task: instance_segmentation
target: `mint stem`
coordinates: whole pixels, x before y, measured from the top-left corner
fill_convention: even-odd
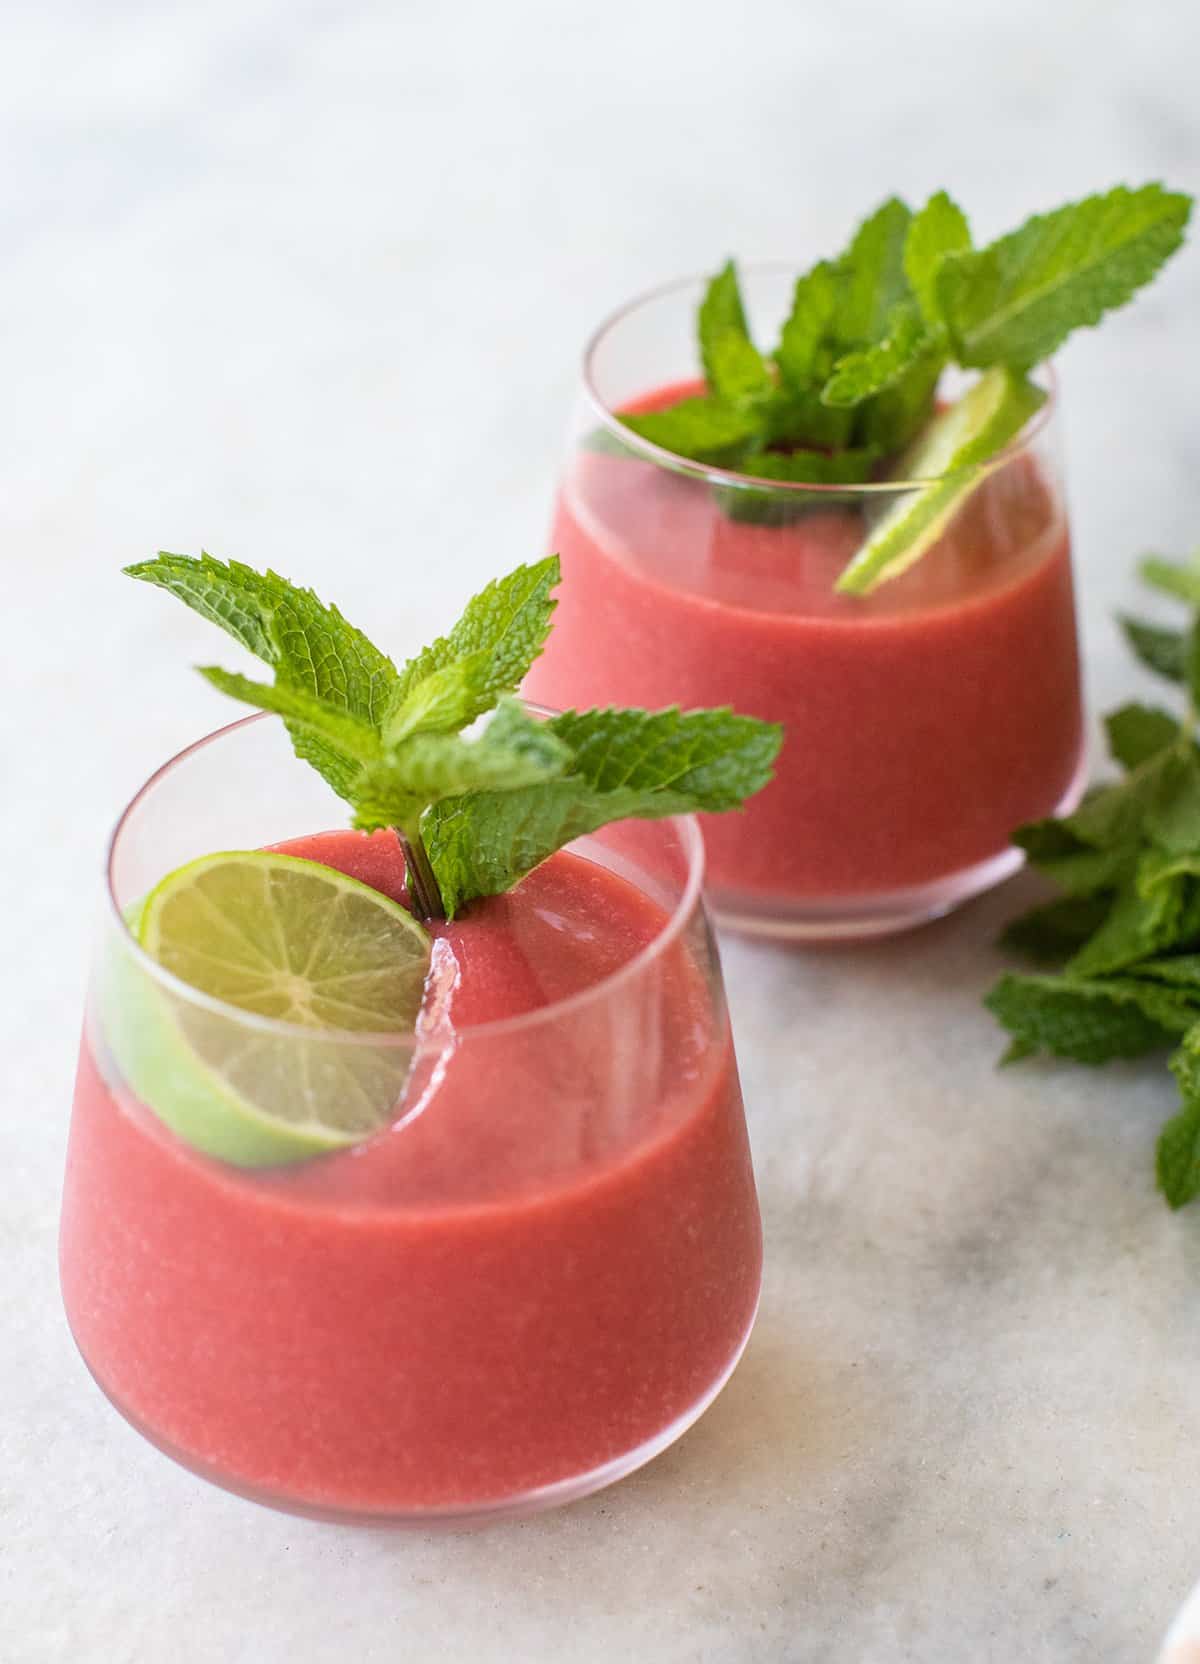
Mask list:
[[[396,834],[405,862],[409,893],[418,914],[426,922],[447,917],[440,888],[419,833],[411,835],[396,827]]]

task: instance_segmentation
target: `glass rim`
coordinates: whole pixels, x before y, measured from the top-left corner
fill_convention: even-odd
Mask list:
[[[282,724],[283,719],[270,712],[258,711],[214,729],[175,753],[150,774],[126,802],[106,842],[104,862],[104,891],[109,923],[136,964],[167,991],[197,1008],[279,1038],[370,1048],[401,1047],[419,1050],[422,1045],[437,1041],[442,1030],[372,1031],[312,1028],[246,1010],[192,986],[152,958],[134,937],[116,896],[115,869],[120,842],[132,816],[164,780],[199,751],[263,721]],[[506,1034],[559,1018],[611,994],[660,957],[681,935],[685,925],[702,904],[705,858],[703,838],[694,814],[664,816],[659,823],[677,830],[687,867],[682,891],[668,913],[666,925],[648,943],[615,970],[581,990],[527,1012],[452,1029],[454,1037]],[[523,700],[528,710],[546,716],[556,714],[547,707]]]
[[[784,481],[770,479],[685,458],[641,437],[623,424],[614,409],[600,394],[595,379],[595,359],[609,334],[645,305],[708,282],[712,274],[695,273],[666,281],[642,291],[606,315],[585,341],[581,365],[583,389],[603,427],[625,446],[658,467],[727,488],[775,493],[785,497],[790,494],[832,495],[844,502],[847,498],[891,496],[913,491],[953,477],[954,473],[848,484]],[[1031,371],[1046,384],[1047,399],[1006,446],[969,472],[981,478],[1027,452],[1058,411],[1059,379],[1051,361],[1044,361]],[[798,273],[795,262],[776,257],[739,262],[739,272]]]

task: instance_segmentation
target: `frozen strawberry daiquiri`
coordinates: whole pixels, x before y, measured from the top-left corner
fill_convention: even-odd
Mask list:
[[[1083,726],[1068,534],[1049,376],[1032,369],[1088,311],[1067,283],[1051,307],[1029,274],[1069,219],[1100,266],[1138,254],[1106,305],[1128,297],[1178,244],[1188,203],[1154,187],[1074,204],[985,250],[971,251],[965,221],[943,194],[915,216],[894,199],[867,220],[845,255],[800,277],[772,266],[664,288],[619,314],[597,333],[585,360],[584,388],[551,536],[565,575],[556,632],[525,683],[530,696],[557,706],[603,702],[730,704],[783,724],[787,738],[775,781],[739,815],[705,823],[711,896],[720,917],[749,930],[798,938],[881,933],[937,914],[1013,869],[1013,828],[1070,804],[1082,786]],[[759,338],[784,320],[775,353],[759,353],[746,314]],[[696,381],[695,317],[704,379]]]
[[[396,830],[308,832],[337,818],[322,780],[290,759],[284,727],[271,716],[247,719],[183,754],[134,799],[115,836],[109,876],[114,910],[97,960],[72,1124],[62,1225],[62,1285],[73,1332],[98,1383],[136,1426],[187,1466],[256,1499],[322,1515],[409,1519],[514,1513],[578,1496],[631,1470],[679,1435],[728,1379],[753,1323],[762,1260],[757,1206],[720,976],[700,902],[701,840],[688,818],[604,820],[607,787],[578,725],[544,723],[506,701],[478,738],[427,726],[463,715],[463,688],[479,703],[481,661],[454,672],[485,637],[499,677],[514,681],[542,638],[553,562],[506,579],[491,618],[397,674],[368,783],[356,776],[351,799],[363,822],[400,808],[410,855],[453,918],[414,919],[407,867]],[[659,817],[688,791],[711,798],[705,768],[737,774],[746,790],[767,771],[778,738],[753,721],[635,718],[623,736],[605,711],[607,757],[639,729],[637,781],[611,810]],[[365,741],[333,718],[362,708],[352,687],[333,705],[279,649],[270,698],[312,717],[292,734],[329,778]],[[274,649],[303,610],[264,603],[258,615]],[[214,597],[256,577],[211,563]],[[516,856],[501,835],[515,813],[533,842]],[[402,798],[431,794],[414,826]],[[677,764],[682,745],[694,759],[689,782]]]

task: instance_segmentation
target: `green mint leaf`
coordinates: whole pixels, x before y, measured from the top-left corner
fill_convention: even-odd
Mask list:
[[[557,555],[520,568],[490,583],[470,601],[451,631],[431,644],[403,668],[382,721],[382,736],[390,746],[417,732],[455,733],[494,707],[501,695],[514,692],[544,647],[556,603],[549,594],[562,577]]]
[[[751,411],[774,394],[775,381],[766,362],[747,338],[728,330],[709,345],[708,362],[711,366],[710,383],[713,393],[736,408]]]
[[[840,358],[821,393],[822,403],[836,407],[855,406],[895,385],[931,348],[931,339],[925,322],[915,305],[906,301],[894,308],[884,337],[874,345]]]
[[[473,898],[507,889],[565,842],[616,819],[733,808],[766,783],[783,736],[780,728],[721,709],[695,712],[619,710],[567,713],[542,723],[510,695],[544,645],[553,606],[550,593],[560,574],[556,556],[492,582],[470,602],[454,628],[397,672],[388,660],[335,610],[277,576],[212,561],[165,556],[130,570],[132,575],[166,588],[259,653],[277,672],[273,686],[210,666],[202,673],[223,692],[283,716],[298,755],[310,762],[353,807],[355,825],[368,830],[395,826],[416,863],[409,877],[428,912],[438,905],[433,876],[442,881],[449,915]],[[459,731],[493,710],[483,732],[468,738]]]
[[[1145,960],[1130,969],[1132,974],[1140,978],[1149,978],[1183,989],[1190,990],[1196,1003],[1200,1007],[1200,953],[1185,953],[1166,958]]]
[[[685,712],[673,707],[655,712],[609,708],[563,713],[549,720],[553,732],[573,749],[572,775],[600,794],[625,792],[638,796],[655,815],[689,812],[721,812],[735,807],[769,782],[782,739],[782,728],[723,708]]]
[[[788,452],[756,452],[745,460],[742,467],[754,478],[797,485],[858,485],[870,479],[882,453],[875,447],[863,447],[834,452],[803,450]],[[724,486],[713,488],[720,507],[730,519],[744,523],[778,526],[791,523],[805,514],[827,508],[853,495],[823,491],[811,493],[762,490],[749,486]]]
[[[450,917],[472,897],[503,892],[566,843],[611,822],[633,816],[649,818],[700,810],[716,812],[736,806],[769,780],[782,736],[778,727],[722,710],[683,713],[674,709],[653,713],[609,709],[559,715],[548,726],[573,752],[567,775],[522,791],[470,793],[435,804],[424,816],[421,832]]]
[[[795,391],[805,394],[814,393],[826,377],[833,358],[831,343],[839,304],[841,281],[838,270],[832,262],[822,261],[796,281],[791,312],[783,327],[776,358],[782,377]]]
[[[931,197],[910,223],[904,248],[904,269],[910,286],[925,319],[930,326],[941,327],[942,320],[937,290],[937,276],[943,256],[971,249],[971,236],[966,216],[945,190]]]
[[[763,426],[760,445],[805,449],[837,450],[850,445],[857,413],[851,408],[834,408],[821,403],[819,383],[807,392],[800,392],[790,387],[781,388],[758,408]]]
[[[1031,909],[1008,925],[1000,939],[1000,945],[1042,964],[1059,964],[1082,947],[1104,921],[1110,906],[1110,898],[1105,895],[1067,896]]]
[[[1118,621],[1128,643],[1142,664],[1152,671],[1169,680],[1179,682],[1184,681],[1186,666],[1186,638],[1184,632],[1159,626],[1121,614]]]
[[[1132,879],[1121,887],[1102,926],[1068,962],[1064,971],[1073,978],[1107,977],[1141,960],[1167,951],[1178,943],[1185,914],[1186,886],[1183,874],[1167,872],[1169,857],[1150,849],[1139,857]]]
[[[389,754],[388,763],[400,777],[428,803],[474,790],[516,790],[562,775],[572,763],[571,748],[556,736],[548,724],[530,715],[517,699],[505,695],[480,735],[469,739],[457,734],[421,733],[408,738]]]
[[[622,423],[640,437],[680,457],[716,466],[736,464],[748,444],[756,439],[762,431],[762,419],[757,415],[709,395],[685,399],[663,410],[621,416]]]
[[[735,265],[731,259],[709,283],[698,314],[698,330],[701,360],[710,393],[737,406],[750,406],[771,394],[775,384],[767,363],[750,338]]]
[[[860,447],[833,452],[798,450],[787,452],[760,452],[747,459],[744,465],[747,473],[757,479],[772,481],[816,485],[859,484],[869,480],[881,454],[877,447]]]
[[[906,450],[926,426],[934,412],[937,387],[945,363],[941,351],[934,350],[916,357],[893,384],[885,388],[856,408],[855,434],[860,443],[877,447],[887,456]]]
[[[758,451],[742,465],[755,479],[769,479],[796,486],[859,486],[873,475],[881,454],[877,446],[860,446],[849,451]],[[811,497],[801,491],[760,491],[752,486],[715,486],[714,495],[729,519],[753,526],[786,526],[817,509],[826,509],[853,497],[851,492],[814,491]]]
[[[205,551],[197,558],[160,551],[153,559],[124,567],[124,575],[155,585],[176,596],[200,616],[224,629],[233,639],[266,664],[274,665],[278,658],[278,647],[271,637],[269,626],[272,609],[264,591],[264,580],[260,574],[236,562],[222,563]]]
[[[706,380],[716,391],[720,391],[710,356],[713,344],[733,334],[750,343],[747,320],[741,295],[736,263],[731,258],[709,282],[698,313],[697,323],[701,360]]]
[[[1172,562],[1157,556],[1147,556],[1138,565],[1138,575],[1144,583],[1176,599],[1183,601],[1193,608],[1200,607],[1200,557],[1184,562]]]
[[[299,755],[313,763],[338,795],[353,805],[362,767],[377,761],[381,750],[378,734],[368,722],[287,683],[263,684],[217,667],[200,667],[200,673],[222,693],[260,709],[275,712],[286,719]]]
[[[1110,751],[1114,759],[1124,768],[1131,771],[1175,744],[1180,736],[1179,721],[1168,712],[1136,703],[1130,703],[1108,714],[1105,724]]]
[[[1170,866],[1180,858],[1195,855],[1200,849],[1200,755],[1192,744],[1180,740],[1177,732],[1177,744],[1154,759],[1155,789],[1147,801],[1143,824],[1144,835],[1168,861],[1164,868],[1164,876],[1187,869]]]
[[[943,256],[936,273],[936,304],[948,327],[959,363],[979,367],[1001,364],[1025,370],[1050,357],[1074,329],[1096,325],[1105,313],[1124,304],[1151,279],[1181,244],[1191,207],[1191,198],[1151,184],[1136,190],[1121,187],[1030,219],[1017,230],[982,249]]]
[[[845,256],[839,264],[843,277],[835,323],[835,334],[840,344],[851,349],[882,339],[895,307],[909,297],[908,283],[904,268],[904,254],[912,213],[904,202],[894,197],[885,201],[858,229]]]
[[[332,606],[323,605],[312,591],[294,585],[270,571],[263,574],[236,562],[223,563],[206,554],[196,558],[161,552],[155,559],[126,568],[127,575],[168,590],[203,617],[219,625],[275,671],[276,683],[309,694],[324,704],[373,725],[379,721],[397,682],[392,662]],[[316,768],[339,796],[347,796],[348,782],[345,757],[309,727],[289,722],[288,729],[296,754]]]
[[[984,1004],[1017,1042],[1018,1050],[1004,1061],[1041,1052],[1095,1066],[1114,1059],[1136,1057],[1166,1046],[1195,1021],[1195,1010],[1180,996],[1122,979],[1109,981],[1036,975],[1009,975],[1002,977],[984,999]]]
[[[202,616],[218,624],[256,656],[274,668],[279,679],[370,722],[379,719],[396,681],[393,663],[333,607],[321,603],[312,591],[296,586],[272,572],[260,573],[236,562],[222,563],[206,553],[197,558],[162,552],[153,560],[126,567],[125,574],[168,590]]]
[[[433,803],[474,791],[502,792],[518,790],[561,775],[571,763],[571,749],[553,735],[547,724],[529,715],[517,699],[504,695],[484,730],[470,740],[458,734],[420,732],[391,747],[361,772],[356,783],[356,828],[370,832],[391,825],[414,831],[421,815]]]
[[[1192,1201],[1200,1192],[1200,1059],[1193,1039],[1174,1054],[1169,1065],[1179,1085],[1183,1101],[1180,1112],[1165,1124],[1160,1134],[1156,1151],[1156,1177],[1159,1188],[1172,1209],[1177,1209]]]
[[[1136,836],[1103,849],[1086,842],[1075,835],[1066,821],[1047,820],[1020,827],[1013,837],[1014,844],[1025,850],[1031,865],[1060,886],[1068,896],[1087,897],[1111,891],[1132,873],[1137,853]]]

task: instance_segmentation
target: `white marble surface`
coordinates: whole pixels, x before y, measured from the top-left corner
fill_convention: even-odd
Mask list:
[[[486,574],[539,550],[578,345],[601,311],[653,279],[748,253],[825,250],[873,197],[951,185],[993,232],[1026,209],[1126,176],[1200,186],[1200,13],[1180,0],[986,0],[692,3],[210,0],[205,5],[18,1],[0,19],[0,523],[4,560],[2,1040],[8,1086],[0,1129],[0,1657],[8,1664],[326,1664],[399,1659],[757,1661],[1148,1660],[1200,1563],[1200,1212],[1172,1219],[1151,1190],[1151,1146],[1171,1093],[1157,1070],[992,1072],[998,1040],[977,999],[997,968],[989,942],[1015,891],[889,947],[801,956],[729,943],[726,958],[766,1218],[770,1262],[760,1325],[742,1368],[711,1414],[674,1451],[622,1487],[558,1515],[468,1538],[372,1535],[278,1518],[204,1487],[143,1445],[103,1404],[73,1352],[58,1305],[53,1250],[73,1056],[101,841],[117,807],[153,764],[226,714],[187,666],[213,649],[206,627],[117,577],[118,565],[165,545],[273,562],[329,592],[403,651],[423,639]],[[1098,704],[1136,686],[1108,622],[1135,548],[1200,539],[1200,454],[1195,413],[1200,253],[1196,248],[1135,311],[1069,349],[1063,369],[1091,695]]]

